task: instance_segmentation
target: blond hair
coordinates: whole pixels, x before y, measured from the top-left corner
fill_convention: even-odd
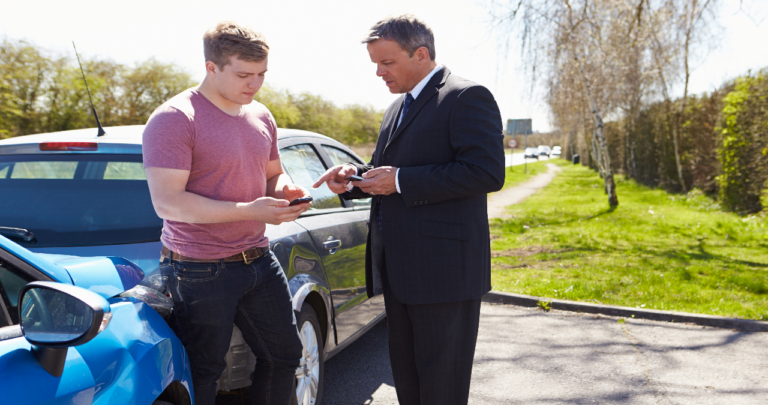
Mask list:
[[[204,52],[205,60],[214,62],[221,70],[229,63],[231,56],[237,56],[238,59],[251,62],[259,62],[267,58],[269,49],[264,36],[260,33],[246,26],[244,26],[232,21],[222,21],[214,28],[208,30],[204,36]]]

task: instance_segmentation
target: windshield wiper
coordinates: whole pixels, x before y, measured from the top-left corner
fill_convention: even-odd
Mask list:
[[[4,227],[0,227],[0,234],[5,236],[21,238],[28,243],[34,239],[34,234],[28,230],[20,228]]]

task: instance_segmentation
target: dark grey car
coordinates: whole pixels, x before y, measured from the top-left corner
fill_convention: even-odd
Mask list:
[[[146,273],[143,284],[165,291],[166,279],[158,271],[162,222],[154,212],[142,166],[141,141],[143,126],[106,127],[107,136],[96,138],[96,130],[79,130],[19,137],[0,142],[0,232],[35,252],[82,256],[121,256],[138,264]],[[344,145],[330,138],[307,131],[278,129],[278,142],[284,167],[293,182],[308,188],[314,198],[313,207],[294,222],[266,227],[271,247],[287,274],[304,348],[302,363],[296,371],[298,404],[319,403],[322,392],[323,362],[347,346],[384,317],[384,307],[382,298],[367,299],[365,287],[365,250],[370,200],[344,201],[324,186],[316,190],[310,187],[328,167],[348,162],[363,162],[358,156]],[[250,385],[250,378],[256,360],[235,326],[229,352],[226,357],[227,366],[219,382],[219,390],[232,390]]]

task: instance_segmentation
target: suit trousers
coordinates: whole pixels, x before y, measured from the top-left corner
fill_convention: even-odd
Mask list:
[[[384,246],[376,246],[381,240],[376,229],[374,233],[374,241],[373,252],[378,253],[379,267],[383,284],[388,331],[389,354],[398,401],[402,405],[466,405],[468,401],[473,361],[478,331],[481,299],[432,304],[405,304],[397,299],[390,286],[384,256]]]

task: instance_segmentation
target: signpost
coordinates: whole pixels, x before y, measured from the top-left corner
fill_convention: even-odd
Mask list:
[[[532,134],[532,119],[508,119],[506,131],[507,135],[524,135],[525,143],[525,147],[527,150],[527,136]],[[514,139],[509,142],[510,147],[513,148],[517,146],[517,143]],[[527,160],[524,154],[525,173],[527,173]],[[511,145],[514,141],[514,146]]]

